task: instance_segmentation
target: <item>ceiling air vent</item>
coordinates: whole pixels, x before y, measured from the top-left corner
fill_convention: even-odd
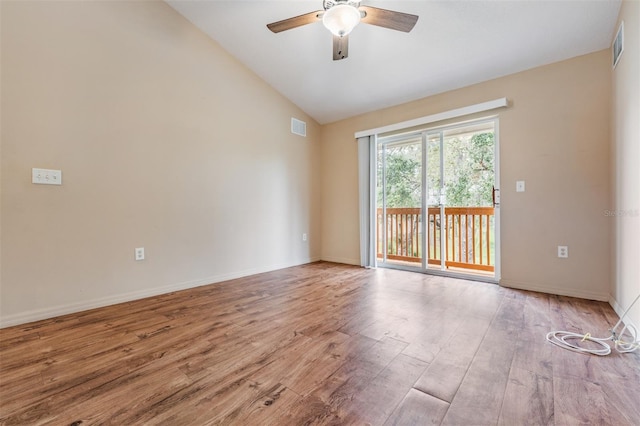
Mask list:
[[[306,123],[300,120],[293,118],[291,118],[291,132],[298,135],[305,137],[306,137]]]

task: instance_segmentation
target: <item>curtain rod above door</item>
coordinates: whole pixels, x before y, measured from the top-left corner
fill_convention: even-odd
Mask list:
[[[491,110],[508,106],[508,101],[506,97],[451,110],[426,116],[373,129],[359,131],[355,133],[355,139],[359,138],[399,130],[459,117],[472,114]]]

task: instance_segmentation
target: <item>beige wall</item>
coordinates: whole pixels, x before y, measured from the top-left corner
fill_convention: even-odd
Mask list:
[[[612,188],[613,198],[611,210],[618,214],[609,218],[613,229],[613,256],[612,303],[620,315],[640,293],[640,30],[640,1],[624,1],[621,8],[619,20],[624,20],[624,32],[625,42],[624,51],[617,66],[613,71],[612,136],[613,183]],[[636,326],[640,325],[640,305],[637,304],[628,317]]]
[[[1,2],[2,97],[1,102],[1,230],[0,321],[5,325],[238,276],[307,262],[320,257],[320,126],[240,64],[163,2]],[[63,186],[31,185],[31,167],[62,169]],[[289,133],[291,116],[307,121],[307,139]],[[147,259],[141,262],[133,261],[134,248],[145,246]],[[309,233],[309,242],[302,242],[301,233]]]
[[[604,211],[638,209],[638,97],[638,2],[624,2],[621,12],[627,37],[624,57],[611,78],[610,53],[606,50],[320,127],[162,2],[14,2],[1,0],[0,244],[0,323],[6,325],[320,259],[358,264],[359,260],[356,132],[502,97],[510,99],[510,107],[498,111],[500,118],[502,209],[502,285],[606,300],[611,292],[613,305],[627,307],[640,288],[638,265],[638,216],[607,217]],[[62,169],[64,186],[53,187],[30,184],[31,167]],[[307,139],[289,134],[290,116],[308,121]],[[557,244],[570,246],[570,259],[562,260],[555,256]],[[133,249],[144,245],[148,259],[134,262]],[[515,180],[526,180],[527,192],[515,194]],[[301,242],[301,233],[309,233],[309,243]],[[609,159],[611,135],[614,156]],[[640,310],[633,312],[637,325]]]
[[[503,97],[509,98],[510,107],[494,112],[499,114],[501,185],[502,285],[608,301],[610,280],[610,219],[603,214],[609,206],[609,160],[611,72],[609,50],[599,52],[546,66],[327,125],[322,127],[322,224],[322,258],[359,264],[357,154],[353,133]],[[569,259],[557,259],[557,245],[569,245]],[[515,193],[515,180],[526,180],[526,193]]]

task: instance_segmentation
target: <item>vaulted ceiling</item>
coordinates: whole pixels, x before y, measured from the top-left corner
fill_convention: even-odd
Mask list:
[[[332,34],[319,22],[275,34],[266,28],[268,23],[322,9],[322,0],[290,0],[286,1],[252,0],[166,0],[170,5],[277,90],[322,124],[458,88],[603,49],[611,45],[621,0],[487,0],[361,1],[365,5],[420,15],[413,32],[405,33],[360,23],[350,34],[349,58],[339,61],[332,61]]]

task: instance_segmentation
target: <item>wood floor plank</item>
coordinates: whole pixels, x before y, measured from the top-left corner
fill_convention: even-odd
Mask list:
[[[335,372],[347,362],[358,358],[360,354],[369,352],[378,341],[357,334],[330,348],[324,353],[306,368],[300,368],[297,374],[293,374],[283,378],[283,382],[289,387],[299,394],[305,396],[322,386]]]
[[[294,389],[300,389],[301,395],[305,389],[305,386],[301,386],[302,382],[308,386],[322,381],[336,370],[339,364],[337,362],[332,369],[329,364],[325,364],[325,369],[318,369],[318,364],[328,359],[339,359],[338,353],[335,349],[342,346],[346,341],[351,339],[351,337],[339,332],[329,332],[311,339],[311,343],[304,348],[302,353],[297,356],[284,358],[284,369],[282,373],[278,375],[279,381]],[[310,371],[316,371],[325,373],[321,376],[317,376],[312,379],[308,373]]]
[[[172,424],[196,424],[200,425],[211,424],[245,424],[246,419],[253,414],[257,416],[256,410],[264,411],[259,414],[263,417],[271,417],[273,412],[280,409],[281,404],[286,404],[288,400],[295,400],[300,398],[290,390],[281,384],[269,382],[261,383],[247,381],[223,393],[217,393],[212,397],[195,400],[177,413],[175,410],[166,410],[166,422],[170,419]],[[155,416],[150,421],[155,421],[159,418]],[[130,421],[124,424],[132,424]]]
[[[603,392],[605,401],[609,415],[615,424],[626,425],[640,425],[640,404],[638,404],[637,380],[619,379],[613,380],[606,380],[599,383]]]
[[[450,339],[446,346],[439,352],[434,360],[414,385],[416,389],[450,403],[458,390],[477,351],[489,327],[490,320],[479,319],[469,324],[459,325],[458,329]]]
[[[625,424],[623,423],[612,423],[605,399],[604,393],[599,384],[584,380],[560,377],[554,377],[553,381],[554,397],[554,410],[555,422],[560,425],[579,424],[595,424],[602,425]]]
[[[503,298],[505,293],[503,288],[495,285],[480,283],[474,283],[465,286],[464,282],[460,283],[464,290],[456,300],[456,306],[461,309],[460,311],[465,318],[473,318],[492,319],[496,311],[502,303]]]
[[[433,335],[430,333],[425,333],[408,345],[403,352],[403,354],[423,361],[428,364],[432,364],[442,349],[443,343],[441,343],[440,339],[429,339]]]
[[[506,388],[515,349],[511,342],[514,335],[523,327],[523,300],[504,297],[486,333],[460,386],[453,399],[442,424],[466,424],[471,421],[477,424],[493,424],[497,423]]]
[[[73,424],[240,424],[280,425],[287,424],[457,424],[596,423],[622,425],[640,425],[637,397],[640,393],[640,353],[601,357],[578,354],[554,346],[543,340],[548,329],[584,329],[594,333],[609,329],[618,318],[608,304],[502,288],[498,286],[387,269],[368,269],[325,262],[318,262],[68,315],[0,330],[0,425]]]
[[[288,412],[283,414],[278,420],[282,424],[344,424],[344,419],[348,414],[350,405],[356,396],[363,391],[376,376],[386,368],[389,363],[401,353],[406,344],[392,339],[384,339],[375,343],[368,351],[360,353],[347,359],[342,366],[316,388],[311,391],[303,398]]]
[[[546,341],[546,335],[552,328],[550,319],[550,312],[549,299],[547,295],[532,293],[525,298],[524,311],[524,320],[523,327],[514,334],[513,344],[515,345],[515,351],[513,361],[513,367],[528,370],[537,374],[549,378],[553,377],[552,358],[554,346],[550,344]]]
[[[189,386],[191,381],[176,368],[164,368],[160,370],[148,370],[136,375],[126,376],[104,385],[105,391],[96,392],[92,388],[88,392],[92,395],[88,398],[77,398],[69,402],[66,410],[55,420],[60,424],[70,424],[75,421],[81,420],[85,423],[92,423],[93,418],[97,424],[102,419],[108,418],[112,424],[134,424],[137,414],[144,411],[155,402],[162,399],[166,393],[170,393]],[[122,386],[124,382],[127,386],[126,395],[122,395],[123,390]],[[127,401],[126,407],[120,404],[124,396]]]
[[[551,377],[541,376],[530,371],[512,367],[509,377],[502,405],[498,422],[499,425],[509,426],[522,423],[525,418],[526,423],[532,425],[554,425],[554,407],[553,380]]]
[[[372,424],[383,424],[389,417],[397,406],[411,389],[417,379],[427,367],[426,362],[400,354],[377,376],[360,392],[356,394],[345,410],[346,413],[343,418],[345,424],[367,423]]]
[[[399,426],[404,425],[408,426],[419,425],[436,425],[440,424],[449,407],[449,403],[414,389],[411,389],[395,410],[384,424],[390,426]],[[472,422],[465,424],[474,424]]]

